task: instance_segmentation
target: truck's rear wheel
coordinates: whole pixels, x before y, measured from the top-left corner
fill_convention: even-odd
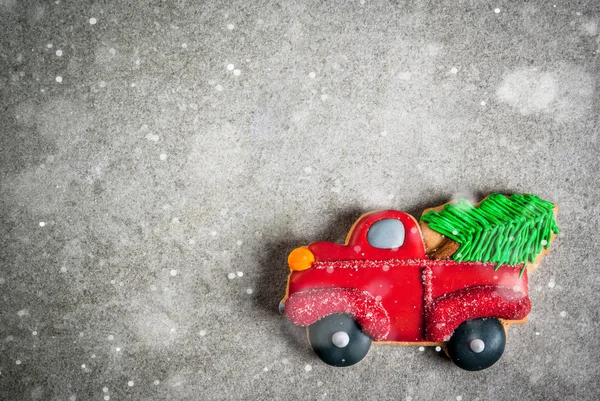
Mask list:
[[[310,344],[314,351],[321,360],[326,363],[333,366],[350,366],[356,364],[365,357],[369,350],[372,342],[371,338],[364,334],[356,321],[350,316],[343,314],[332,314],[321,319],[308,327],[308,336]]]
[[[463,323],[456,329],[447,344],[447,351],[449,356],[456,365],[463,369],[470,371],[476,371],[485,369],[491,366],[500,359],[504,351],[506,342],[506,334],[504,328],[498,319],[492,318],[482,318],[478,319],[473,319]]]

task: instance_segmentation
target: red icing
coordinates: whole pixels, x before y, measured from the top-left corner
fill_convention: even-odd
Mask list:
[[[369,293],[355,289],[343,288],[325,288],[298,292],[290,296],[286,303],[285,314],[291,321],[300,326],[308,326],[323,317],[335,313],[345,313],[353,316],[367,335],[376,340],[385,339],[388,334],[390,326],[389,316],[381,304]]]
[[[531,305],[526,293],[509,288],[493,286],[483,286],[467,288],[438,298],[427,308],[426,329],[426,337],[428,341],[448,341],[455,328],[465,321],[476,318],[491,317],[513,320],[523,319],[528,315]]]
[[[312,243],[308,247],[316,258],[310,269],[291,272],[288,283],[288,298],[285,305],[285,314],[298,325],[309,325],[330,313],[348,313],[355,317],[366,333],[376,340],[411,342],[426,341],[445,341],[459,324],[470,319],[480,317],[496,317],[510,320],[521,319],[529,314],[530,306],[526,273],[519,277],[521,266],[503,265],[495,272],[495,264],[488,263],[430,260],[426,257],[420,230],[415,220],[407,214],[396,211],[379,211],[362,216],[352,228],[346,245],[323,242]],[[398,249],[380,249],[372,247],[367,243],[367,233],[371,225],[384,218],[396,218],[405,225],[405,243]]]
[[[369,213],[360,217],[351,230],[349,234],[345,245],[338,244],[327,242],[315,242],[307,246],[315,256],[315,261],[348,260],[362,260],[405,259],[420,259],[425,258],[425,249],[421,233],[417,223],[412,216],[400,211],[387,210]],[[400,248],[394,249],[385,249],[375,248],[370,245],[367,240],[367,233],[372,224],[384,218],[391,218],[399,220],[403,223],[405,230],[405,236],[404,243]]]

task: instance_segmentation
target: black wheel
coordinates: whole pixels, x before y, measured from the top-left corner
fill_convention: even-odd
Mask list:
[[[461,324],[454,332],[447,344],[447,351],[449,356],[456,365],[465,370],[472,371],[476,371],[485,369],[491,366],[500,359],[504,351],[506,342],[506,334],[504,328],[498,319],[492,318],[481,318],[467,321]]]
[[[352,317],[344,314],[333,314],[323,318],[308,327],[308,336],[310,344],[314,351],[321,360],[329,365],[342,367],[354,365],[363,359],[369,351],[372,341],[370,337],[363,333],[360,327]]]

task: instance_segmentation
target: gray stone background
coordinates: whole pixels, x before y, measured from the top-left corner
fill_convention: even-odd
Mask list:
[[[278,1],[70,1],[0,0],[0,198],[0,400],[213,400],[230,399],[533,400],[591,400],[599,398],[600,354],[598,246],[599,182],[598,70],[600,7],[596,0],[569,1]],[[286,256],[292,248],[314,240],[340,241],[362,211],[392,207],[419,215],[423,209],[462,195],[476,201],[490,192],[531,192],[560,204],[559,224],[563,231],[539,269],[529,277],[533,308],[528,324],[511,328],[505,356],[491,369],[475,373],[463,372],[431,348],[374,346],[362,364],[346,369],[329,368],[313,356],[302,331],[276,313],[287,275]]]

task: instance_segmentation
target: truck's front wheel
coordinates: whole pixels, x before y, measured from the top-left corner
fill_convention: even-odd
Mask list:
[[[371,338],[364,334],[356,321],[350,316],[343,314],[332,314],[321,319],[308,327],[308,336],[310,344],[314,351],[321,360],[326,363],[333,366],[350,366],[356,364],[365,357],[369,350],[372,342]]]
[[[470,371],[476,371],[485,369],[491,366],[500,359],[505,349],[506,335],[504,328],[498,319],[492,318],[481,318],[479,319],[473,319],[463,323],[456,329],[447,344],[447,351],[449,356],[456,365],[463,369]]]

